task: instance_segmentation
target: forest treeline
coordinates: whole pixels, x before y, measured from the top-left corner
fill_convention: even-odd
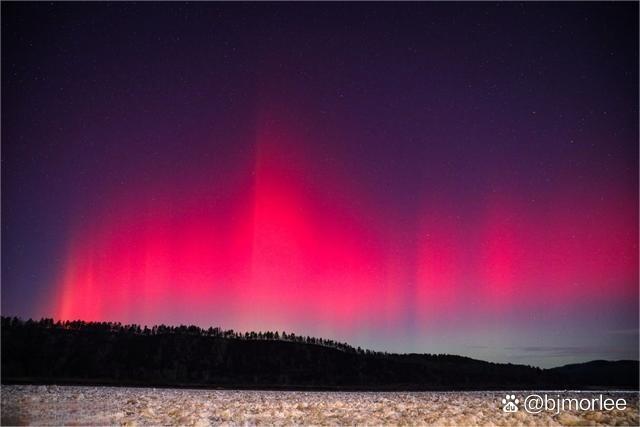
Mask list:
[[[599,361],[551,369],[542,369],[530,366],[492,363],[455,355],[399,354],[376,352],[353,347],[345,343],[282,332],[254,332],[240,333],[219,328],[204,329],[196,326],[155,326],[151,328],[107,322],[59,321],[49,319],[23,321],[14,317],[2,317],[1,355],[2,383],[40,383],[95,384],[188,387],[263,388],[365,390],[403,390],[524,389],[609,387],[638,389],[638,361]]]
[[[268,340],[285,341],[319,345],[336,349],[347,352],[368,354],[379,353],[363,349],[359,347],[355,348],[346,343],[325,339],[288,333],[284,331],[280,332],[247,332],[243,333],[232,330],[234,329],[225,330],[219,327],[210,327],[206,329],[193,325],[168,326],[163,324],[150,327],[133,324],[122,324],[118,322],[88,322],[80,320],[55,321],[51,318],[43,318],[36,321],[29,319],[25,321],[17,317],[6,317],[2,316],[2,329],[19,327],[26,328],[37,328],[88,331],[150,336],[171,334],[243,340]]]

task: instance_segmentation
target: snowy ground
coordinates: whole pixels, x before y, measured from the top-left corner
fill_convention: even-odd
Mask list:
[[[582,411],[530,414],[521,409],[517,412],[508,414],[502,411],[501,404],[504,392],[322,392],[238,391],[60,386],[2,386],[1,407],[2,425],[28,424],[47,425],[282,425],[296,424],[333,425],[510,425],[639,425],[638,393],[605,392],[605,397],[624,398],[629,407],[623,411],[596,412]],[[600,393],[569,393],[560,393],[561,397],[591,397]],[[516,392],[516,397],[521,397],[529,393]],[[555,396],[559,393],[548,393]]]

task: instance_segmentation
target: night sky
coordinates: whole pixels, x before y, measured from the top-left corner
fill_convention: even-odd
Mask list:
[[[454,353],[488,360],[549,366],[594,359],[638,359],[638,3],[468,3],[342,4],[2,3],[2,314],[25,317],[217,326],[239,330],[277,330],[336,339],[376,350]]]

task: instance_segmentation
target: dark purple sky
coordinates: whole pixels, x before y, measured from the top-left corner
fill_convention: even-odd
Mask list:
[[[471,3],[342,4],[4,3],[2,10],[2,315],[96,319],[146,323],[193,323],[255,330],[278,329],[335,338],[375,349],[458,353],[486,359],[550,366],[579,360],[638,358],[638,3]]]

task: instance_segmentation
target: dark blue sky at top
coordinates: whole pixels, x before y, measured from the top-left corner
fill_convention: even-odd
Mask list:
[[[40,318],[44,301],[55,296],[54,283],[65,261],[70,230],[108,208],[115,194],[133,194],[141,188],[181,193],[200,180],[205,170],[212,181],[252,159],[252,146],[261,118],[271,115],[305,133],[319,174],[338,169],[361,189],[398,229],[400,244],[413,245],[418,227],[415,217],[427,194],[465,216],[480,212],[488,194],[497,193],[529,202],[592,192],[603,197],[614,193],[638,205],[638,3],[300,3],[252,4],[230,3],[2,3],[2,313]],[[637,301],[622,310],[632,314],[610,328],[627,328],[637,315]],[[570,321],[581,322],[586,312]]]

